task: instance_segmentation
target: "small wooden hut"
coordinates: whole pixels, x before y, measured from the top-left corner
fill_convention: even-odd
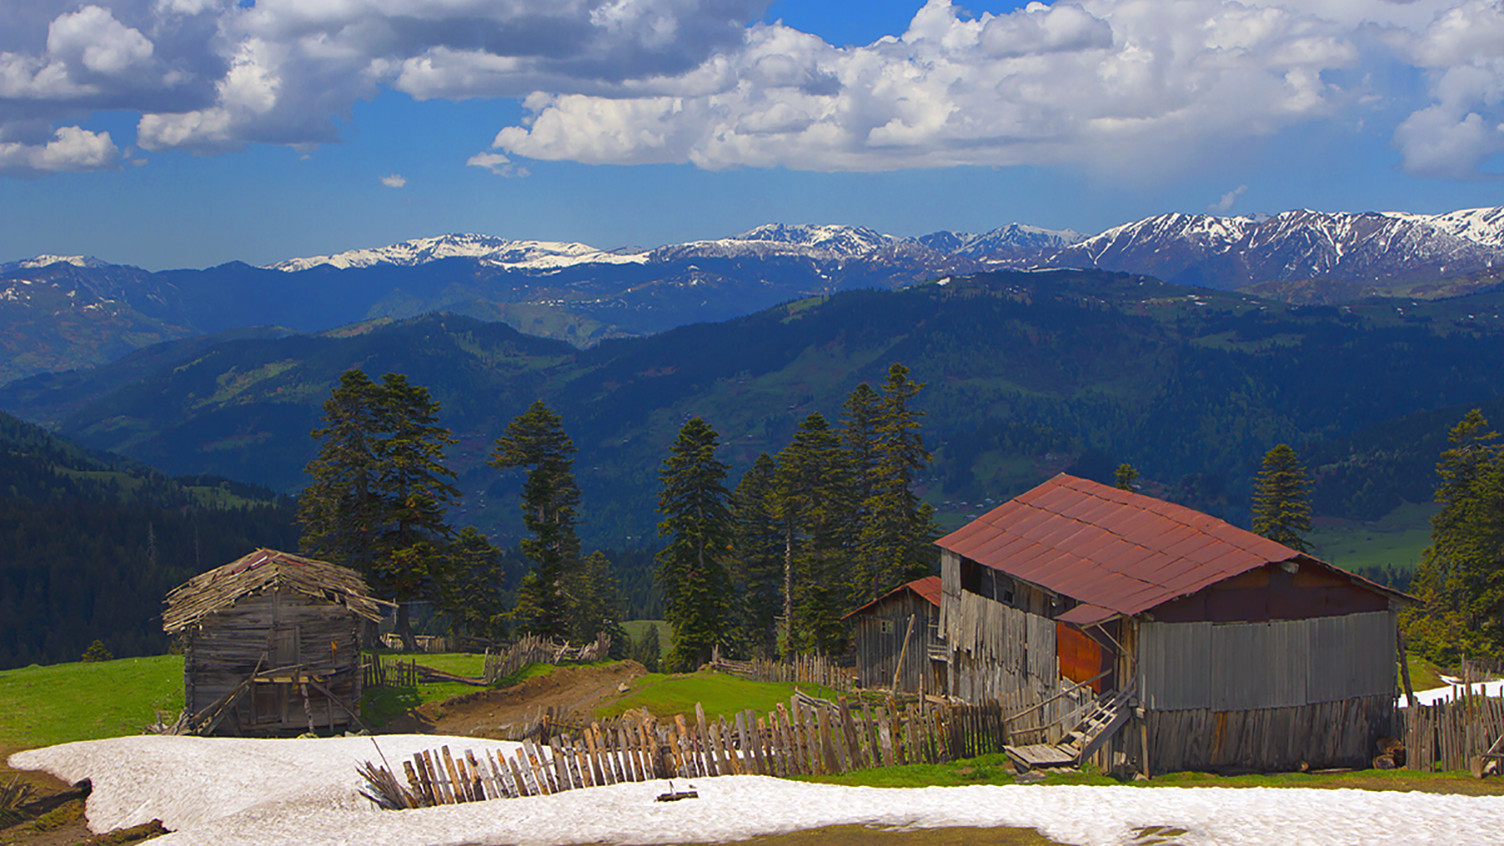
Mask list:
[[[945,691],[945,654],[938,630],[941,583],[940,576],[930,576],[909,582],[844,615],[853,622],[853,637],[856,666],[861,686],[868,688],[891,688],[897,691],[939,694]]]
[[[942,577],[940,631],[949,651],[950,693],[972,700],[999,698],[1018,706],[1039,703],[1034,720],[1049,722],[1068,691],[1089,687],[1098,698],[1068,751],[1078,759],[1097,750],[1117,760],[1133,759],[1140,770],[1231,769],[1268,770],[1367,765],[1378,736],[1392,732],[1396,665],[1396,612],[1412,598],[1205,514],[1169,502],[1061,474],[940,539]]]
[[[185,653],[185,712],[179,728],[192,733],[276,734],[296,731],[337,730],[359,722],[362,628],[380,621],[385,602],[374,598],[358,572],[329,563],[269,549],[258,549],[240,559],[197,576],[167,594],[163,616],[165,632],[182,635]]]

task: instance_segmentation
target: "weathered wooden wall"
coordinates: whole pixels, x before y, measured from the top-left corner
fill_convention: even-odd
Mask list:
[[[1302,619],[1381,611],[1390,609],[1390,598],[1380,592],[1354,582],[1353,577],[1333,572],[1313,563],[1300,566],[1291,574],[1280,564],[1269,564],[1217,582],[1192,595],[1165,603],[1153,609],[1155,619],[1162,622],[1206,621],[1219,622],[1251,622],[1285,619]]]
[[[342,701],[358,708],[361,684],[360,661],[361,618],[341,605],[318,601],[300,594],[275,591],[243,598],[229,608],[210,614],[186,640],[184,673],[186,706],[191,715],[215,706],[254,673],[297,665],[302,674],[325,678],[324,685]],[[232,704],[234,720],[221,723],[221,728],[305,729],[310,721],[323,728],[351,723],[343,708],[328,701],[322,693],[308,688],[306,710],[302,690],[291,684],[258,683],[251,685],[251,692],[238,694]]]
[[[1222,711],[1199,709],[1147,712],[1151,771],[1157,774],[1187,770],[1218,770],[1292,771],[1304,764],[1312,769],[1335,767],[1367,768],[1371,763],[1377,738],[1392,732],[1394,700],[1392,690],[1384,694],[1294,707]]]
[[[893,685],[895,669],[901,656],[903,661],[897,688],[905,692],[943,693],[943,672],[939,685],[929,656],[932,648],[941,644],[938,634],[938,608],[912,591],[904,590],[877,602],[853,616],[854,626],[853,645],[861,686],[869,688],[886,688]],[[911,617],[913,621],[912,635],[908,634]],[[908,645],[903,647],[907,635]]]
[[[1157,711],[1200,709],[1220,712],[1293,707],[1383,694],[1391,697],[1395,688],[1395,618],[1392,611],[1380,611],[1333,617],[1253,623],[1178,623],[1144,622],[1139,627],[1138,690],[1145,707]]]

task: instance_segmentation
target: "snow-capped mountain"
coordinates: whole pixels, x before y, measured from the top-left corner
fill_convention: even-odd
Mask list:
[[[1271,282],[1323,279],[1383,286],[1408,281],[1452,278],[1504,266],[1504,208],[1457,211],[1437,216],[1387,212],[1337,213],[1297,210],[1264,217],[1223,217],[1175,213],[1160,215],[1118,226],[1059,251],[1045,259],[1045,264],[1067,267],[1092,267],[1152,275],[1167,281],[1230,289]]]
[[[382,265],[413,266],[448,258],[472,258],[500,266],[545,269],[592,263],[602,264],[640,263],[646,259],[639,253],[613,253],[575,242],[514,240],[479,234],[447,234],[440,236],[414,239],[378,248],[352,250],[330,255],[290,259],[270,265],[271,269],[294,272],[325,265],[341,269],[360,268]]]

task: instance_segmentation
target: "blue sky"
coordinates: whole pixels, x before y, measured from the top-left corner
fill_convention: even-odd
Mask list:
[[[1089,232],[1160,212],[1259,213],[1288,209],[1437,211],[1504,204],[1499,178],[1504,133],[1504,8],[1481,0],[1317,0],[1276,2],[1101,0],[1047,4],[799,0],[266,0],[253,4],[214,0],[0,1],[0,262],[44,253],[81,254],[158,269],[320,254],[452,231],[639,247],[732,234],[763,222],[849,223],[912,236],[940,229],[983,231],[1014,221]]]

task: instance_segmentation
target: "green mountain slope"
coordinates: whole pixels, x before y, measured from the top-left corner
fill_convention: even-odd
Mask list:
[[[162,653],[168,643],[160,628],[161,599],[168,590],[195,574],[233,559],[257,546],[290,546],[296,543],[291,504],[265,489],[217,478],[171,478],[121,457],[91,452],[8,415],[0,414],[0,668],[76,659],[97,637],[118,657]]]
[[[469,495],[456,521],[476,523],[502,541],[515,536],[515,481],[482,464],[491,439],[536,396],[560,412],[580,449],[576,470],[585,493],[586,535],[599,543],[651,542],[659,464],[679,424],[701,414],[721,432],[735,466],[786,445],[798,421],[814,410],[834,416],[856,382],[880,380],[890,362],[903,361],[927,387],[919,399],[935,461],[924,493],[957,520],[1066,467],[1101,477],[1119,461],[1133,462],[1159,493],[1241,520],[1246,510],[1248,480],[1269,445],[1338,437],[1416,412],[1483,401],[1496,395],[1504,338],[1495,319],[1501,294],[1419,303],[1375,300],[1343,307],[1293,307],[1236,293],[1189,289],[1120,273],[1062,271],[986,274],[896,291],[855,291],[795,302],[724,323],[687,326],[647,338],[610,340],[584,351],[464,317],[437,315],[312,336],[224,343],[122,386],[103,386],[62,424],[62,431],[91,446],[114,449],[175,473],[223,473],[290,490],[300,486],[322,400],[344,368],[400,372],[432,390],[461,442],[451,455]],[[26,415],[26,404],[9,392],[1,400]]]

